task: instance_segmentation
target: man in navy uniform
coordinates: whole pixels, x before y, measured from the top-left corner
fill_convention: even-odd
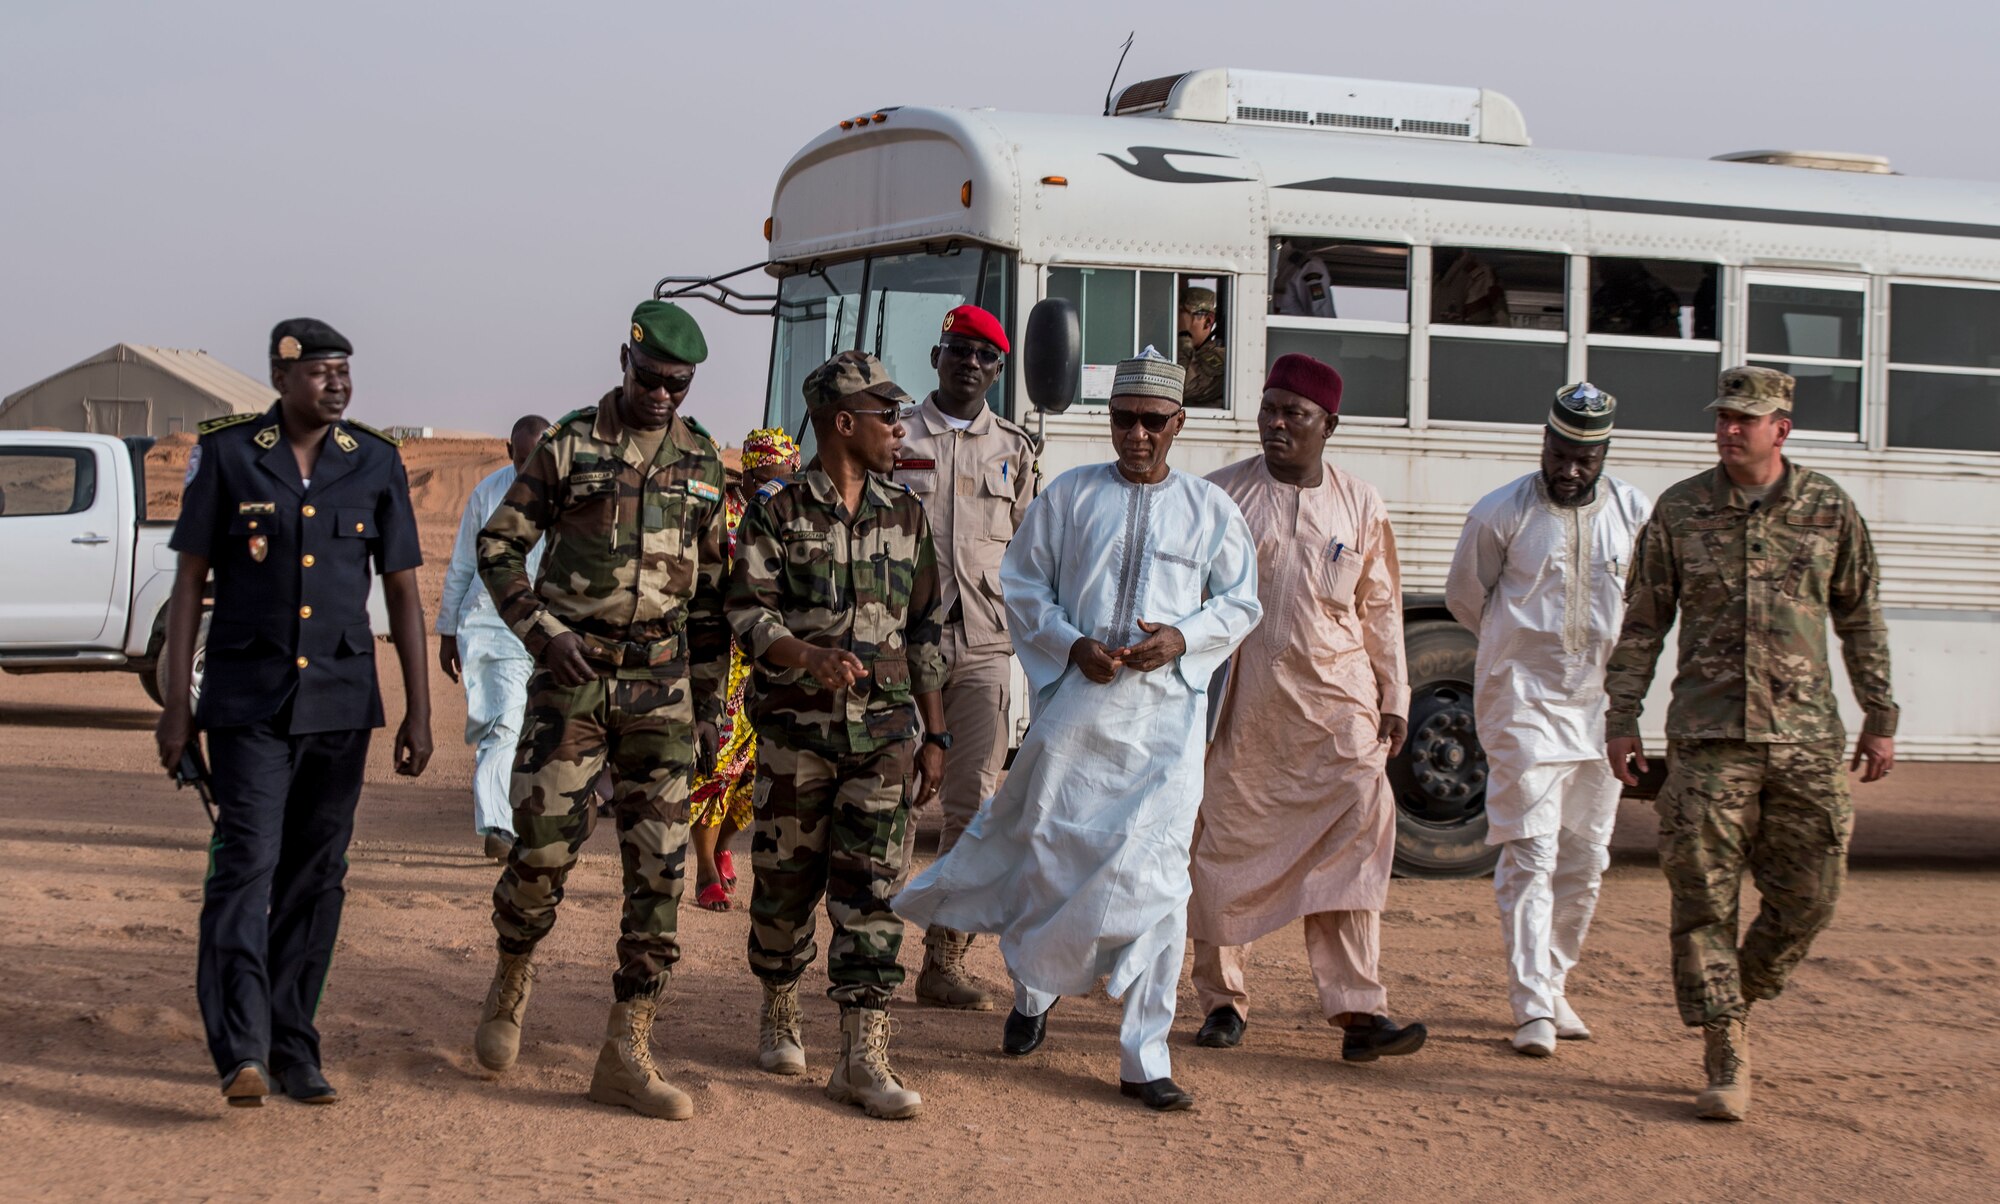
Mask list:
[[[174,769],[198,729],[206,732],[218,813],[200,919],[197,990],[211,1052],[231,1106],[261,1105],[272,1080],[295,1101],[331,1104],[336,1094],[321,1072],[315,1012],[329,969],[344,897],[345,862],[372,729],[385,724],[366,605],[373,568],[381,573],[405,689],[405,716],[396,740],[395,770],[420,775],[432,752],[425,638],[416,573],[421,557],[405,471],[394,439],[342,417],[351,397],[348,341],[322,321],[292,318],[273,328],[270,378],[281,397],[268,411],[206,421],[192,455],[171,547],[180,554],[165,642],[166,703],[155,733],[162,764]],[[192,650],[211,569],[214,600],[200,703],[189,705]]]

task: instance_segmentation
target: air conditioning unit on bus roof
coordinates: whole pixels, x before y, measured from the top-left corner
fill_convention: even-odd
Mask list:
[[[1225,68],[1199,70],[1134,83],[1120,92],[1113,106],[1114,116],[1136,116],[1518,145],[1530,144],[1522,114],[1512,100],[1492,90]]]

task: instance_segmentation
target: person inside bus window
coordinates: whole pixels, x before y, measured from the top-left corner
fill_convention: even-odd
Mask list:
[[[1218,328],[1218,294],[1214,288],[1190,286],[1183,290],[1178,315],[1176,362],[1186,370],[1185,406],[1219,406],[1223,403],[1226,374],[1226,350]]]
[[[1644,262],[1624,259],[1601,259],[1596,261],[1591,301],[1591,331],[1595,333],[1670,338],[1681,337],[1681,303],[1679,294],[1650,271]]]
[[[1483,258],[1471,251],[1460,249],[1439,249],[1436,254],[1437,274],[1433,295],[1431,322],[1443,324],[1504,327],[1510,324],[1505,292],[1496,274]]]
[[[1278,273],[1274,273],[1272,313],[1288,316],[1305,316],[1332,319],[1337,317],[1330,270],[1322,257],[1289,247],[1284,252],[1280,270],[1286,275],[1283,285],[1274,284]]]

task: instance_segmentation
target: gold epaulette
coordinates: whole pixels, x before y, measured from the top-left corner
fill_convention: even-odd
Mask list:
[[[263,414],[256,412],[239,412],[203,421],[198,424],[197,428],[199,435],[205,435],[234,426],[258,420]]]

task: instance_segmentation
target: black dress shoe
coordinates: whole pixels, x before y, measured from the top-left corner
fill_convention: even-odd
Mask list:
[[[1171,1078],[1162,1078],[1140,1083],[1120,1081],[1120,1095],[1139,1099],[1148,1108],[1159,1111],[1185,1110],[1193,1106],[1193,1098],[1191,1094],[1177,1085]]]
[[[337,1091],[327,1081],[317,1066],[301,1063],[282,1070],[276,1073],[282,1089],[289,1098],[302,1103],[318,1105],[333,1104],[337,1099]]]
[[[1003,1052],[1013,1056],[1024,1056],[1033,1052],[1042,1044],[1045,1038],[1047,1017],[1054,1007],[1054,1002],[1040,1015],[1028,1016],[1011,1008],[1003,1029]]]
[[[1242,1041],[1246,1026],[1245,1020],[1232,1006],[1224,1005],[1209,1013],[1196,1036],[1196,1044],[1201,1047],[1216,1048],[1233,1048]]]
[[[1427,1028],[1419,1022],[1398,1028],[1384,1015],[1373,1015],[1363,1022],[1345,1025],[1342,1049],[1342,1059],[1352,1062],[1369,1062],[1383,1056],[1395,1056],[1411,1054],[1422,1048],[1427,1039]]]
[[[260,1107],[269,1092],[268,1077],[261,1063],[251,1060],[242,1063],[222,1079],[221,1090],[228,1104],[233,1107]]]

